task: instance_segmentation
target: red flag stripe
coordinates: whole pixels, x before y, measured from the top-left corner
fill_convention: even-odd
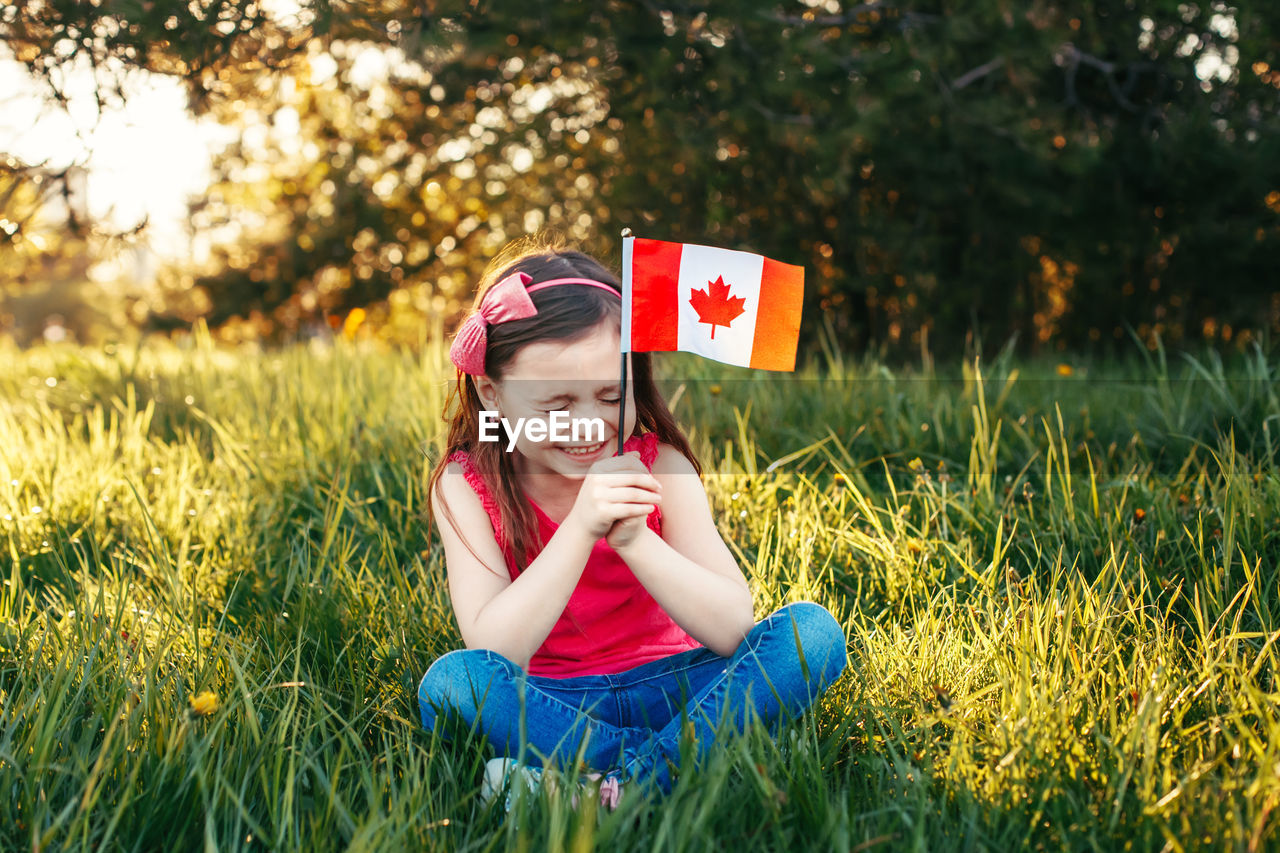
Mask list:
[[[803,299],[803,267],[785,264],[765,257],[763,267],[750,367],[757,369],[794,371]]]
[[[677,303],[679,291],[678,284],[683,244],[649,239],[634,239],[633,254],[631,345],[634,351],[675,351],[678,347],[678,324],[674,319],[680,315]]]

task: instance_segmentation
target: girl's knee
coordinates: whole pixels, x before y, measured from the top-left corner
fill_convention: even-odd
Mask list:
[[[822,605],[809,601],[802,601],[789,604],[779,609],[773,616],[774,628],[790,634],[799,641],[799,652],[807,669],[820,671],[823,682],[831,683],[842,673],[847,663],[847,645],[844,633],[837,619]]]
[[[446,653],[434,661],[420,681],[417,695],[424,727],[430,730],[439,714],[449,709],[467,713],[463,704],[469,702],[478,674],[486,670],[492,673],[492,657],[498,657],[485,650],[461,649]]]
[[[468,667],[465,660],[471,650],[464,649],[449,652],[436,659],[427,670],[420,682],[418,696],[420,700],[440,695],[444,689],[454,682],[467,671]]]

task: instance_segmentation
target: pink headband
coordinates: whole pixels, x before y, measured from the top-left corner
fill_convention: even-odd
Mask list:
[[[472,375],[483,375],[485,368],[485,355],[487,347],[487,329],[489,325],[536,316],[537,310],[528,294],[553,286],[568,284],[577,284],[600,288],[615,296],[620,295],[616,289],[601,282],[585,278],[562,278],[539,282],[530,286],[531,276],[521,271],[506,277],[486,291],[477,309],[463,323],[456,334],[449,353],[451,361],[463,372]]]

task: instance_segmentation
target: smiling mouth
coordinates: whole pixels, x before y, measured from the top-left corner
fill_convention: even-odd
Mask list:
[[[595,444],[570,447],[563,446],[556,449],[571,456],[578,457],[586,457],[591,456],[600,451],[607,443],[607,440]]]

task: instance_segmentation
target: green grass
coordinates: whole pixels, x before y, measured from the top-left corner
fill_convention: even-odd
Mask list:
[[[420,727],[414,694],[432,659],[458,646],[437,543],[423,522],[424,478],[440,445],[446,362],[440,346],[417,356],[348,346],[224,352],[198,334],[187,343],[110,352],[62,347],[0,353],[0,574],[0,849],[724,849],[1276,849],[1280,785],[1279,598],[1280,366],[1257,351],[1233,364],[1159,354],[1127,364],[1082,364],[1065,378],[1049,363],[995,362],[902,370],[828,354],[823,365],[792,376],[754,375],[690,357],[661,356],[668,392],[702,459],[714,512],[751,582],[759,617],[797,598],[823,602],[845,625],[852,666],[811,715],[775,742],[757,729],[730,741],[663,801],[630,796],[616,813],[575,812],[560,794],[522,803],[514,820],[478,801],[486,747],[478,737],[440,743]],[[194,715],[189,702],[204,690],[220,698],[212,715]]]

